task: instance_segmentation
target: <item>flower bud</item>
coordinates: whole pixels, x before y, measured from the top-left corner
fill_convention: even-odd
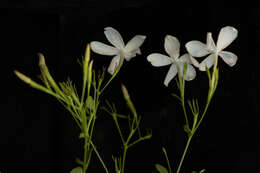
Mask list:
[[[129,100],[130,97],[126,88],[124,84],[121,84],[121,88],[123,93],[124,98],[127,100]]]
[[[19,78],[23,81],[28,84],[32,84],[31,83],[32,80],[28,77],[18,71],[15,70],[14,72],[18,78]]]

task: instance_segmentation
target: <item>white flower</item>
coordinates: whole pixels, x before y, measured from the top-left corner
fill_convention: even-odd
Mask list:
[[[185,54],[180,57],[179,58],[180,44],[177,38],[169,35],[168,34],[165,38],[165,42],[164,44],[165,50],[170,56],[171,57],[162,54],[156,53],[150,54],[147,58],[148,61],[154,66],[158,67],[172,64],[171,65],[169,70],[164,81],[164,85],[168,86],[169,82],[175,77],[178,72],[177,68],[177,64],[180,70],[180,75],[183,76],[183,74],[184,64],[187,63],[187,68],[185,76],[185,80],[189,81],[194,79],[196,75],[196,72],[193,66],[191,65],[192,63],[190,59],[190,55],[189,54]]]
[[[191,58],[192,62],[193,62],[194,66],[198,67],[201,71],[205,71],[207,65],[207,68],[211,68],[213,66],[215,54],[220,56],[224,61],[226,63],[231,67],[235,65],[237,60],[237,56],[234,54],[230,52],[224,51],[222,50],[224,49],[234,41],[237,36],[238,32],[235,28],[228,26],[221,28],[219,35],[218,36],[217,44],[216,46],[213,40],[211,32],[207,34],[207,43],[205,44],[199,41],[191,41],[185,44],[187,50],[190,54],[191,56],[196,57],[201,57],[205,56],[209,54],[209,56],[204,59],[200,64],[193,58]]]
[[[128,61],[132,58],[136,56],[136,54],[141,54],[140,48],[139,48],[143,43],[146,37],[146,36],[141,35],[137,35],[134,37],[125,45],[123,40],[119,32],[113,28],[111,27],[107,27],[103,30],[105,35],[108,40],[114,47],[105,44],[97,41],[93,41],[90,43],[91,49],[95,52],[99,54],[104,55],[114,56],[109,66],[108,71],[111,74],[113,74],[115,70],[120,63],[120,58],[124,58],[122,60],[126,59]]]

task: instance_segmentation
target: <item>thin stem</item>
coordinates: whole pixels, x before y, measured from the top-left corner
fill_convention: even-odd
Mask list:
[[[211,86],[212,88],[214,85],[215,79],[215,75],[217,67],[218,61],[218,52],[216,52],[215,55],[214,60],[214,64],[212,76],[212,80],[211,83],[212,81]]]
[[[189,129],[189,124],[188,117],[186,112],[185,103],[185,81],[184,77],[185,79],[185,75],[184,73],[182,78],[181,76],[181,72],[180,69],[179,64],[176,63],[178,74],[179,82],[179,86],[178,84],[179,88],[181,97],[181,102],[184,113],[186,125],[187,125]]]
[[[194,130],[194,134],[196,131],[199,127],[203,119],[204,118],[207,111],[210,103],[211,102],[211,98],[213,97],[209,98],[209,100],[208,100],[205,108],[201,117],[199,121],[195,127]]]
[[[93,148],[93,150],[94,150],[102,165],[105,170],[106,173],[110,173],[109,172],[107,168],[101,157],[96,148],[90,139],[90,143]]]
[[[107,83],[105,85],[100,91],[101,94],[111,82],[115,77],[118,72],[117,70],[111,77]]]
[[[183,95],[181,92],[181,101],[184,114],[185,117],[185,121],[189,128],[189,126],[188,117],[186,111],[184,97],[184,88],[183,91]]]
[[[127,151],[128,147],[126,142],[124,145],[123,157],[122,164],[122,173],[124,173],[125,163]]]
[[[189,137],[187,142],[182,156],[180,162],[178,166],[178,168],[176,172],[177,173],[179,173],[183,162],[186,154],[192,138],[193,137],[193,133],[191,133],[191,135]]]
[[[87,153],[88,145],[87,147],[88,143],[87,145],[88,141],[88,138],[85,134],[85,136],[84,140],[85,138],[84,143],[84,153],[83,168],[83,173],[85,173],[87,169],[87,167],[88,167],[86,163],[87,163]]]
[[[119,125],[116,117],[113,117],[118,131],[121,139],[122,143],[125,144],[125,141],[123,136]],[[115,116],[117,115],[112,115]]]

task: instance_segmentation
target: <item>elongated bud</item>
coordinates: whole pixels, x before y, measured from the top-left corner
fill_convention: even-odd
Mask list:
[[[130,98],[130,97],[126,88],[124,84],[121,84],[121,88],[123,93],[124,98],[127,100],[131,99]]]
[[[42,75],[45,80],[45,78],[47,79],[46,82],[48,81],[47,87],[50,83],[50,86],[52,86],[56,92],[62,96],[64,95],[58,86],[55,81],[52,77],[45,62],[45,59],[43,54],[42,53],[38,53],[39,59],[39,65]]]
[[[89,63],[88,76],[88,82],[91,83],[92,77],[92,70],[93,64],[93,60]]]
[[[32,84],[31,83],[32,80],[28,77],[16,70],[14,72],[18,78],[19,78],[23,81],[28,84]]]
[[[85,55],[85,64],[89,64],[88,63],[90,59],[90,44],[87,44]]]
[[[31,86],[32,87],[43,91],[47,93],[51,94],[53,93],[50,93],[48,89],[39,84],[32,80],[28,77],[16,70],[14,72],[19,79],[20,79]]]
[[[44,55],[42,53],[38,53],[39,59],[39,66],[46,65]]]

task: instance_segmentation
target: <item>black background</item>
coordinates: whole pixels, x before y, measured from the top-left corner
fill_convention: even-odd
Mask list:
[[[24,84],[14,75],[13,70],[18,70],[36,80],[39,73],[37,52],[44,53],[49,69],[57,81],[65,81],[69,75],[80,89],[81,84],[81,70],[77,60],[83,55],[86,44],[93,40],[108,43],[103,33],[104,27],[110,26],[115,28],[119,31],[126,42],[138,33],[148,36],[141,48],[142,54],[125,63],[117,77],[105,93],[104,98],[115,102],[122,113],[128,113],[120,89],[120,83],[124,83],[127,87],[138,112],[142,118],[143,129],[148,128],[153,129],[153,136],[151,140],[143,142],[130,149],[126,167],[127,172],[156,172],[153,164],[158,163],[166,165],[161,149],[162,145],[166,148],[175,171],[185,144],[185,134],[182,128],[184,119],[180,105],[169,93],[178,93],[174,79],[167,89],[162,83],[169,67],[156,68],[151,66],[146,59],[149,54],[155,52],[165,53],[163,45],[165,35],[169,34],[177,37],[182,45],[181,54],[185,53],[184,44],[191,40],[199,40],[204,42],[208,31],[212,31],[215,41],[221,27],[229,25],[235,27],[239,32],[238,38],[226,49],[238,55],[238,63],[230,69],[221,59],[219,63],[220,73],[220,79],[218,88],[206,117],[194,139],[183,166],[183,172],[189,172],[205,168],[209,173],[226,172],[256,172],[257,168],[259,149],[257,140],[259,136],[259,69],[258,64],[260,41],[260,8],[232,8],[220,4],[214,8],[209,4],[200,5],[183,3],[174,5],[165,2],[135,1],[98,1],[94,0],[82,1],[58,1],[26,1],[22,2],[14,1],[1,1],[0,21],[1,63],[1,87],[0,142],[0,169],[3,173],[24,172],[36,172],[40,173],[53,172],[68,172],[76,166],[75,157],[81,157],[82,145],[78,138],[78,131],[75,124],[70,116],[54,98],[31,88]],[[112,155],[118,156],[120,152],[120,141],[111,117],[101,111],[97,122],[94,141],[112,173],[113,171]],[[207,93],[207,74],[197,71],[197,76],[195,80],[187,83],[187,98],[198,97],[203,104]],[[104,65],[108,66],[111,58],[92,53],[96,70]],[[94,157],[89,172],[104,172],[99,161]]]

